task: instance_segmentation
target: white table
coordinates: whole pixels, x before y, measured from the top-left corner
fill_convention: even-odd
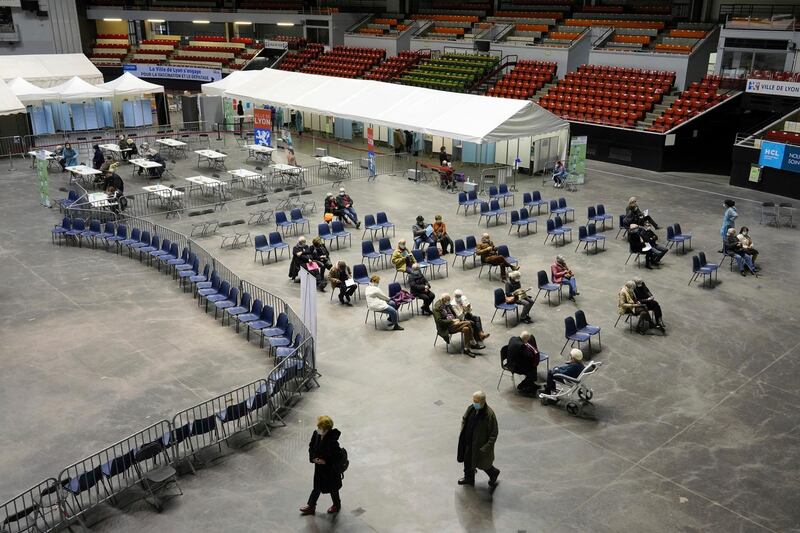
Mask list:
[[[304,187],[304,175],[305,169],[301,167],[281,163],[277,163],[270,166],[269,168],[273,169],[274,176],[280,179],[282,183],[286,182],[288,184],[294,184],[300,187]]]
[[[108,195],[104,192],[94,192],[87,195],[88,202],[92,207],[97,208],[109,207],[113,204],[109,200]]]
[[[118,144],[102,144],[98,146],[105,153],[110,153],[114,159],[118,160],[123,158],[123,152],[129,152],[133,150],[129,148],[122,149]]]
[[[72,166],[64,168],[71,173],[73,179],[77,180],[87,185],[93,175],[94,176],[102,174],[101,171],[85,165],[79,165],[75,166]]]
[[[147,204],[152,199],[158,199],[163,207],[170,211],[181,209],[181,203],[184,192],[159,184],[156,185],[145,186],[141,188],[148,192]]]
[[[164,139],[159,139],[155,142],[161,145],[167,147],[170,154],[174,157],[178,155],[183,155],[183,157],[187,157],[186,149],[188,145],[184,142],[169,138],[162,138]]]
[[[333,183],[339,183],[343,180],[350,177],[350,168],[353,162],[346,160],[340,159],[330,156],[319,157],[321,167],[325,167],[329,175],[333,175],[338,179]]]
[[[163,165],[154,161],[142,158],[133,158],[129,160],[133,167],[132,174],[131,176],[133,177],[137,167],[142,169],[146,171],[149,177],[150,175],[149,170],[155,168],[159,168],[163,167]]]
[[[51,151],[47,150],[36,150],[27,152],[33,158],[31,167],[34,168],[36,159],[39,156],[40,152],[44,155],[44,159],[48,160],[48,168],[55,163],[58,167],[58,158],[55,157],[55,153]]]
[[[246,159],[254,158],[255,160],[262,161],[269,164],[271,162],[271,158],[272,154],[275,150],[275,148],[263,145],[253,144],[244,146],[248,151],[248,155]]]
[[[198,155],[198,168],[199,168],[202,160],[206,160],[210,168],[225,168],[224,160],[228,155],[207,149],[193,151]]]
[[[228,183],[215,178],[212,178],[204,176],[192,176],[194,177],[184,178],[191,183],[189,190],[190,195],[192,190],[196,189],[200,189],[201,193],[205,195],[205,187],[211,188],[212,192],[217,192],[223,200],[225,195],[224,190]]]

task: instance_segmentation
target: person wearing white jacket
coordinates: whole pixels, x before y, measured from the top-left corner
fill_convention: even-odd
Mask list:
[[[380,277],[374,274],[370,279],[370,283],[365,292],[367,307],[374,312],[379,313],[387,314],[390,322],[393,326],[392,330],[403,330],[404,328],[400,327],[398,323],[398,313],[396,309],[394,301],[383,293],[379,286]]]

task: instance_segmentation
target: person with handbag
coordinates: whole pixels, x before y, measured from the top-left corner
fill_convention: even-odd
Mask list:
[[[565,285],[569,285],[569,294],[568,299],[571,301],[575,301],[575,296],[579,295],[574,274],[567,265],[564,256],[560,255],[556,255],[555,261],[551,266],[551,274],[552,282],[556,284]]]
[[[306,505],[300,508],[300,514],[305,515],[315,515],[316,505],[320,494],[330,494],[333,505],[327,509],[327,514],[337,514],[341,509],[341,502],[339,492],[342,487],[343,472],[342,461],[346,455],[338,442],[342,432],[333,427],[333,422],[331,418],[323,415],[318,417],[316,429],[312,435],[309,444],[309,461],[314,464],[314,470],[313,487]]]
[[[333,268],[330,258],[330,253],[325,244],[322,238],[318,237],[312,238],[311,255],[312,259],[320,266],[320,274],[324,279],[326,270],[329,270]]]
[[[382,292],[379,286],[380,280],[380,276],[374,275],[370,279],[370,284],[365,290],[365,297],[368,309],[376,313],[382,313],[387,315],[394,331],[401,331],[404,329],[399,324],[399,315],[397,309],[397,303]]]
[[[306,244],[306,239],[302,234],[298,239],[297,243],[292,249],[292,260],[290,264],[289,276],[296,284],[301,281],[297,278],[302,268],[315,277],[317,289],[321,292],[325,292],[325,288],[327,285],[327,281],[321,274],[321,267],[314,259],[312,248]]]

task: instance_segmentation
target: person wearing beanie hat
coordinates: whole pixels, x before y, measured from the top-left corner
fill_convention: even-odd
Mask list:
[[[424,242],[430,245],[436,243],[432,237],[433,233],[428,234],[428,224],[426,224],[423,216],[419,214],[416,218],[416,223],[412,227],[412,232],[414,240],[414,249],[419,249]]]
[[[544,393],[549,395],[554,393],[556,389],[555,384],[556,379],[555,375],[559,374],[577,379],[584,369],[583,360],[583,354],[581,350],[574,347],[570,352],[570,360],[566,364],[552,368],[548,372],[546,386]]]

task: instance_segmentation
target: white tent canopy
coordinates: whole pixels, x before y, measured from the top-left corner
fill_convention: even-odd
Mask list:
[[[203,94],[209,96],[221,96],[228,89],[238,87],[252,80],[261,73],[261,70],[250,70],[246,71],[234,71],[221,80],[214,82],[203,84],[201,89]]]
[[[158,93],[164,93],[163,86],[147,82],[127,72],[125,72],[119,77],[109,82],[98,85],[98,87],[112,91],[115,96],[128,96]]]
[[[0,116],[9,115],[19,113],[26,113],[26,108],[17,97],[8,87],[4,81],[0,80]]]
[[[44,54],[42,55],[0,55],[0,79],[7,81],[20,77],[41,87],[49,87],[63,83],[76,76],[92,84],[99,84],[104,82],[102,74],[92,62],[83,54]]]
[[[92,85],[76,76],[64,83],[50,88],[56,93],[59,99],[64,100],[82,100],[94,98],[108,97],[113,94],[110,90]]]
[[[404,129],[476,143],[487,143],[558,132],[568,128],[568,123],[529,101],[498,98],[440,91],[367,80],[356,80],[269,69],[265,69],[252,79],[232,86],[225,91],[225,96],[262,103],[288,107],[398,129]]]
[[[40,102],[47,99],[57,98],[57,94],[52,90],[39,87],[23,79],[18,77],[7,83],[8,87],[22,102],[27,104],[29,103]]]

